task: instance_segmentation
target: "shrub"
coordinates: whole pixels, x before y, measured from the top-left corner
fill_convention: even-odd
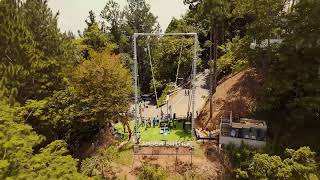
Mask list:
[[[138,179],[143,180],[161,180],[166,179],[166,173],[164,169],[157,165],[153,165],[147,164],[143,166],[139,174],[138,175]]]

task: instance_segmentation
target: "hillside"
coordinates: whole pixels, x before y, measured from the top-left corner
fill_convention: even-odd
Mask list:
[[[234,74],[232,74],[220,80],[217,87],[216,93],[213,95],[214,111],[212,118],[209,119],[210,108],[209,99],[206,103],[202,109],[197,120],[197,126],[206,129],[212,130],[217,128],[221,118],[222,117],[228,116],[231,110],[234,118],[245,117],[249,117],[254,107],[255,102],[257,95],[257,91],[261,86],[262,78],[258,74],[256,70],[251,68],[252,69],[247,69]]]

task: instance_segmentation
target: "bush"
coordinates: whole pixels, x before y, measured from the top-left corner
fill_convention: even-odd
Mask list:
[[[166,179],[166,173],[164,169],[157,165],[153,165],[147,164],[143,166],[139,174],[138,175],[138,179],[143,180],[161,180]]]
[[[238,148],[233,145],[229,145],[225,148],[228,154],[231,162],[235,170],[233,172],[236,179],[307,179],[311,177],[314,177],[317,172],[317,167],[315,159],[315,153],[311,151],[309,147],[302,147],[297,150],[290,149],[286,149],[287,158],[283,159],[279,156],[275,155],[271,155],[264,153],[260,153],[246,145],[243,144]]]
[[[224,72],[227,71],[227,72],[232,71],[232,72],[241,70],[243,68],[248,64],[248,58],[246,53],[247,51],[247,47],[249,47],[248,39],[245,38],[241,39],[239,37],[235,37],[230,41],[220,47],[221,48],[222,48],[225,54],[218,59],[217,63],[218,69],[218,73]]]
[[[163,91],[162,92],[162,93],[159,99],[158,98],[157,106],[161,106],[161,105],[165,104],[166,98],[168,94],[169,96],[170,91],[174,89],[174,87],[172,86],[166,85]]]
[[[82,173],[88,176],[101,176],[105,178],[106,177],[112,176],[113,172],[112,173],[111,162],[118,158],[118,153],[117,149],[113,146],[111,146],[105,149],[100,149],[94,156],[84,159],[81,164],[81,168],[80,168]]]

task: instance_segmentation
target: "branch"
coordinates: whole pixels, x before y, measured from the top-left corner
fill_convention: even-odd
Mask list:
[[[5,53],[6,57],[12,62],[14,61]]]
[[[31,112],[30,112],[25,120],[26,122],[30,116],[34,111],[34,110],[33,108]]]

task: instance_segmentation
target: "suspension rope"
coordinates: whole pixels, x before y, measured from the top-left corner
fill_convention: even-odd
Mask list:
[[[149,58],[151,69],[152,74],[153,82],[154,91],[156,99],[156,104],[158,108],[158,100],[156,88],[155,80],[153,68],[151,54],[150,50],[150,46],[149,41],[147,46],[148,50]]]
[[[177,87],[177,83],[178,79],[180,66],[182,54],[182,50],[183,46],[181,45],[179,58],[177,70],[176,76],[175,87],[176,85],[175,89]]]

